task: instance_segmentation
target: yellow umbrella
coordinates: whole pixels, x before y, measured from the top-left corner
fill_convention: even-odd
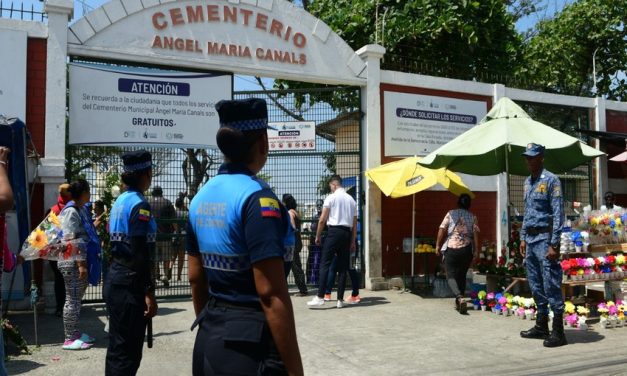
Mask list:
[[[458,196],[464,193],[468,194],[474,199],[474,195],[457,174],[444,168],[436,169],[429,169],[418,164],[420,157],[411,157],[386,164],[380,166],[366,171],[365,174],[369,180],[376,184],[386,196],[394,198],[403,197],[412,195],[412,251],[411,255],[412,270],[411,274],[414,275],[415,221],[415,194],[439,184],[454,194]]]
[[[419,165],[418,162],[421,158],[417,157],[411,157],[386,164],[380,166],[366,171],[365,174],[370,180],[376,184],[385,195],[394,198],[403,197],[411,195],[430,188],[439,184],[457,196],[467,192],[474,199],[474,195],[457,174],[445,168],[442,168],[433,170]]]

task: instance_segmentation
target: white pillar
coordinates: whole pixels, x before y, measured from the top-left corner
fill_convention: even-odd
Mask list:
[[[509,193],[507,174],[502,173],[497,175],[496,176],[497,196],[496,209],[496,243],[498,255],[501,255],[502,249],[502,244],[509,241],[508,215]],[[492,96],[493,106],[499,100],[505,96],[505,86],[501,84],[494,84],[493,87],[493,98]]]
[[[607,169],[608,159],[606,155],[599,157],[594,160],[594,164],[596,172],[595,177],[595,185],[599,191],[594,192],[593,203],[593,208],[599,208],[603,203],[603,195],[609,188],[608,173]],[[594,131],[607,132],[606,119],[606,100],[602,97],[595,97],[594,120]],[[596,148],[600,150],[600,140],[596,140]]]
[[[38,172],[41,181],[44,185],[44,207],[50,207],[56,202],[57,186],[64,181],[65,169],[66,115],[67,51],[68,22],[71,18],[73,13],[73,0],[46,0],[44,8],[48,18],[47,61],[46,84],[46,109],[45,132],[45,156],[42,160]]]
[[[365,113],[361,125],[362,148],[361,153],[362,165],[365,170],[379,166],[381,162],[381,122],[380,73],[380,61],[385,53],[385,48],[379,45],[366,45],[356,52],[366,63],[367,86],[361,88],[361,106]],[[363,223],[363,232],[365,259],[365,275],[366,289],[378,289],[377,284],[382,282],[382,251],[381,208],[381,191],[374,185],[365,179],[364,188],[366,205]]]

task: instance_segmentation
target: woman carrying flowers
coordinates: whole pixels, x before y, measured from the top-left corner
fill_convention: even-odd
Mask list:
[[[99,280],[99,272],[95,270],[88,271],[88,257],[98,257],[100,252],[100,242],[90,217],[85,209],[85,205],[90,199],[90,186],[85,180],[79,179],[71,184],[69,189],[74,200],[67,204],[61,213],[59,218],[63,237],[63,243],[66,249],[65,254],[75,253],[75,257],[64,259],[59,258],[58,267],[64,279],[66,292],[66,299],[63,311],[63,317],[65,337],[63,349],[70,350],[80,350],[89,349],[95,339],[77,329],[80,316],[81,302],[88,283],[88,278]]]
[[[474,258],[478,260],[480,251],[479,240],[479,229],[476,216],[469,211],[471,203],[471,197],[467,194],[462,194],[458,200],[458,209],[452,210],[447,213],[439,229],[436,244],[436,254],[445,253],[444,257],[448,283],[455,296],[455,304],[458,311],[462,314],[466,313],[467,306],[464,297],[466,286],[466,274],[473,260],[473,247],[474,249]]]

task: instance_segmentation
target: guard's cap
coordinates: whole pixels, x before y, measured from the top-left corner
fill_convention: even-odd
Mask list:
[[[521,154],[524,156],[533,157],[544,154],[545,148],[544,146],[534,143],[529,143],[526,147],[525,152]]]
[[[135,151],[127,152],[122,155],[122,158],[125,172],[136,172],[152,168],[152,156],[148,151],[144,150],[139,150]]]
[[[242,100],[223,100],[217,103],[215,107],[219,115],[221,126],[231,127],[239,130],[243,132],[263,129],[267,129],[268,125],[267,105],[265,100],[254,98]]]

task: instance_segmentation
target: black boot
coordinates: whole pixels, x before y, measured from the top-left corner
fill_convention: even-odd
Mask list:
[[[536,322],[535,326],[530,329],[526,331],[521,331],[520,334],[522,338],[541,339],[545,339],[549,336],[548,319],[548,315],[537,314]]]
[[[546,347],[557,347],[567,345],[566,337],[565,336],[564,331],[563,314],[556,314],[553,319],[552,328],[553,329],[549,337],[543,341],[543,345]]]

